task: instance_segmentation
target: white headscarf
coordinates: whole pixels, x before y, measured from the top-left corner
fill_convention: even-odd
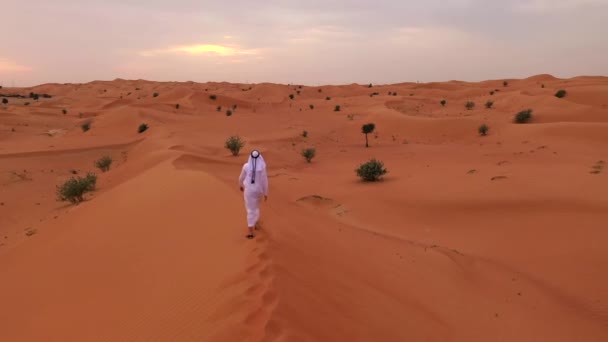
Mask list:
[[[256,172],[258,172],[266,169],[266,164],[264,159],[260,152],[256,150],[253,150],[249,156],[248,164],[251,171],[251,183],[254,184],[255,182]]]

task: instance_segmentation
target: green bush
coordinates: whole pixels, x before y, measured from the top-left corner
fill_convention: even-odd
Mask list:
[[[368,140],[368,134],[372,133],[375,129],[375,124],[373,123],[369,123],[362,126],[362,133],[365,134],[366,142],[366,147],[369,147]]]
[[[216,100],[217,98],[217,96],[215,95],[211,95],[208,97],[212,100]]]
[[[443,100],[440,101],[440,102],[442,106],[445,106],[447,102],[445,99]]]
[[[315,156],[316,154],[316,150],[313,148],[307,148],[303,150],[302,149],[301,155],[305,158],[308,163],[310,163]]]
[[[529,122],[532,118],[532,110],[530,109],[522,111],[516,114],[515,119],[514,118],[515,123],[525,123]]]
[[[107,156],[104,156],[95,162],[95,166],[101,170],[103,172],[108,172],[113,161],[111,157]]]
[[[367,162],[360,165],[355,171],[357,175],[364,181],[369,182],[374,182],[380,180],[380,178],[388,172],[384,167],[384,163],[375,159],[371,159],[371,160]]]
[[[146,131],[149,127],[146,123],[142,123],[138,128],[138,133],[140,133],[140,134]]]
[[[487,135],[489,128],[486,124],[482,124],[478,129],[479,134],[483,136]]]
[[[485,108],[491,109],[494,103],[493,101],[489,100],[488,100],[485,105],[487,107]]]
[[[94,190],[96,186],[97,177],[94,173],[89,173],[84,177],[73,177],[68,180],[63,184],[57,187],[57,193],[59,201],[68,201],[72,203],[81,203],[84,199],[84,194]]]
[[[245,142],[238,136],[231,136],[226,140],[225,144],[225,148],[229,149],[231,152],[233,156],[237,156],[245,144]]]
[[[341,110],[341,106],[340,105],[336,105],[334,111],[340,111]]]
[[[563,90],[558,90],[555,95],[558,98],[562,98],[566,96],[567,94],[567,92],[566,91],[562,89]]]
[[[475,106],[475,103],[471,101],[469,101],[465,104],[465,108],[468,110],[472,110]]]
[[[81,128],[83,132],[88,132],[86,131],[90,130],[91,126],[91,122],[86,122],[81,125]]]

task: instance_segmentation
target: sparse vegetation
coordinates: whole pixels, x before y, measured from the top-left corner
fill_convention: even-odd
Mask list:
[[[315,156],[316,154],[316,150],[313,148],[307,148],[303,150],[302,149],[301,155],[305,158],[308,163],[310,163]]]
[[[444,99],[440,101],[440,104],[443,106],[445,106],[447,102],[445,99]]]
[[[232,107],[233,110],[236,110],[237,109],[237,105],[235,103]]]
[[[545,88],[545,85],[543,84],[541,84],[541,88]]]
[[[68,112],[66,109],[63,109],[62,111],[65,116]]]
[[[373,88],[371,87],[373,86],[371,82],[368,86],[368,88]]]
[[[217,109],[218,112],[221,112],[222,110],[222,106],[218,106]]]
[[[321,93],[322,91],[321,87],[320,89],[319,87],[318,92]]]
[[[314,109],[314,105],[310,104],[312,105],[309,105],[309,107],[312,111]]]
[[[485,105],[487,107],[485,108],[491,109],[493,106],[494,102],[490,100],[488,100]]]
[[[138,133],[140,133],[140,134],[146,131],[149,127],[146,123],[142,123],[138,128]]]
[[[289,98],[293,100],[294,98],[294,94],[290,94],[289,97]]]
[[[153,96],[153,97],[157,97],[160,95],[158,93],[154,93]]]
[[[328,101],[331,100],[331,97],[327,96],[329,97],[326,97],[327,102]]]
[[[360,165],[355,171],[358,177],[360,177],[363,181],[368,182],[372,182],[379,181],[383,175],[389,172],[384,168],[384,164],[380,161],[375,159],[371,159],[371,160],[367,162]]]
[[[392,95],[393,96],[397,96],[397,92],[393,92]],[[413,94],[410,94],[410,96],[413,96]]]
[[[84,194],[91,191],[95,190],[96,185],[97,177],[94,173],[89,173],[84,177],[73,177],[68,180],[63,184],[57,187],[57,193],[59,201],[68,201],[74,204],[84,201]]]
[[[179,110],[180,108],[180,104],[176,104],[175,107],[176,110]]]
[[[515,115],[515,123],[519,123],[520,124],[529,122],[532,118],[532,109],[528,109],[528,110],[521,111]]]
[[[30,102],[25,102],[24,104],[25,106],[29,106],[30,104]]]
[[[509,83],[507,83],[509,82],[505,80],[504,82],[503,80],[503,86],[506,87],[507,87]]]
[[[212,100],[216,100],[217,98],[217,96],[215,95],[211,95],[208,97]]]
[[[86,131],[90,130],[91,126],[91,122],[86,122],[81,125],[81,128],[83,132],[88,132]]]
[[[353,114],[349,114],[348,113],[347,118],[352,121],[353,119],[354,121],[354,116],[356,115]]]
[[[484,122],[478,129],[479,134],[483,136],[486,136],[489,129],[489,128]]]
[[[490,91],[489,95],[490,93],[490,95],[494,95],[495,92],[494,91]]]
[[[233,113],[232,110],[228,109],[226,112],[227,117],[228,116],[232,116]]]
[[[369,147],[368,140],[368,134],[372,133],[375,129],[375,124],[373,123],[369,123],[362,126],[362,133],[365,134],[366,144],[366,148]]]
[[[297,92],[297,95],[300,95],[301,93],[301,92],[299,89]]]
[[[336,105],[334,111],[340,111],[341,110],[341,106],[340,105]]]
[[[7,98],[3,98],[2,101],[2,103],[5,105],[9,103],[7,102],[9,102]]]
[[[231,152],[233,156],[237,156],[245,144],[245,142],[238,136],[231,136],[226,140],[225,144],[225,148],[229,149]]]
[[[302,133],[302,135],[304,138],[308,137],[308,133],[305,129]]]
[[[471,110],[475,107],[475,103],[471,101],[467,101],[466,105],[465,103],[465,107],[467,110]]]
[[[567,94],[567,92],[566,91],[562,89],[563,90],[558,90],[555,95],[558,98],[564,98]]]
[[[106,172],[109,171],[110,168],[113,161],[111,157],[107,156],[103,156],[95,162],[95,166],[101,170],[102,172]]]

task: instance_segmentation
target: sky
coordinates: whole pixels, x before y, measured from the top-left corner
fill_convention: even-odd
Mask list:
[[[413,81],[426,82],[455,80],[472,81],[509,78],[523,78],[539,74],[551,74],[557,77],[570,77],[584,75],[608,75],[608,0],[374,0],[282,0],[253,1],[149,0],[113,0],[97,1],[75,0],[3,0],[1,15],[4,32],[0,41],[0,86],[30,86],[45,83],[76,83],[121,78],[160,81],[222,81],[242,83],[272,82],[310,85],[364,83],[382,84]]]

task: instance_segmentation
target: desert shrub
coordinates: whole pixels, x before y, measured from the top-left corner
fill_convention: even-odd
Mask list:
[[[95,162],[95,166],[101,170],[102,172],[106,172],[109,170],[111,165],[113,161],[111,157],[107,156],[103,156]]]
[[[391,96],[392,94],[391,90],[390,92],[389,90],[388,95]]]
[[[96,186],[97,177],[94,173],[89,173],[84,177],[73,177],[71,178],[61,185],[57,187],[57,193],[59,201],[68,201],[72,203],[81,203],[84,199],[84,194],[94,190]]]
[[[232,110],[228,109],[226,112],[227,117],[228,116],[232,116],[233,113]]]
[[[299,89],[297,92],[297,95],[300,95],[301,93],[301,92]]]
[[[372,88],[372,84],[370,83],[368,86],[368,88]]]
[[[397,92],[393,92],[392,95],[393,96],[397,96]],[[410,94],[410,96],[413,96],[413,94]]]
[[[340,105],[336,105],[334,111],[340,111],[341,110],[341,106]]]
[[[322,91],[321,87],[320,89],[319,87],[318,92],[321,93]]]
[[[312,105],[309,105],[309,107],[312,111],[314,109],[314,105],[310,104]]]
[[[4,105],[8,104],[9,100],[8,102],[8,99],[4,98],[3,97],[2,102]]]
[[[445,99],[443,100],[440,101],[440,102],[442,106],[445,106],[447,102]]]
[[[331,97],[327,96],[329,97],[326,97],[327,102],[328,101],[331,100]]]
[[[208,97],[212,100],[216,100],[217,98],[217,96],[215,95],[211,95]]]
[[[362,133],[365,134],[366,143],[366,147],[369,147],[368,140],[368,134],[372,133],[375,129],[375,124],[373,123],[369,123],[362,126]]]
[[[545,88],[545,85],[543,84],[541,84],[541,88]]]
[[[292,93],[291,95],[290,93],[289,98],[293,100],[294,99],[294,95]]]
[[[558,98],[562,98],[566,96],[567,94],[567,92],[566,91],[562,89],[563,90],[558,90],[555,95]]]
[[[487,133],[489,129],[489,128],[484,122],[478,129],[479,134],[483,136],[487,135]]]
[[[465,107],[467,110],[471,110],[475,107],[475,103],[471,101],[467,101],[466,105],[465,103]]]
[[[222,106],[218,106],[217,109],[218,112],[221,112],[222,110]]]
[[[180,108],[180,104],[176,104],[175,107],[178,111]]]
[[[146,123],[142,123],[138,128],[138,133],[140,133],[140,134],[146,131],[149,127]]]
[[[384,163],[376,159],[372,159],[367,162],[360,165],[355,171],[358,177],[360,177],[363,181],[370,182],[374,182],[380,180],[380,178],[388,172],[384,167]]]
[[[313,148],[307,148],[303,150],[302,149],[301,155],[305,158],[308,163],[310,163],[315,156],[316,154],[316,150]]]
[[[33,94],[32,98],[34,99],[32,100],[37,100],[35,101],[39,100],[39,95],[37,94]]]
[[[30,104],[30,102],[25,102],[24,104],[25,106],[29,106]]]
[[[157,97],[160,95],[158,93],[154,93],[153,96],[153,97]]]
[[[494,91],[490,91],[489,95],[490,93],[490,95],[494,95],[495,92]]]
[[[231,136],[226,140],[225,144],[225,148],[229,149],[231,152],[233,156],[237,156],[245,144],[245,142],[238,136]]]
[[[302,133],[302,135],[304,138],[308,137],[308,131],[304,130]]]
[[[64,115],[68,113],[69,112],[65,109],[62,110],[62,111]]]
[[[353,119],[354,121],[354,114],[349,114],[348,113],[347,118],[352,121]]]
[[[90,131],[91,123],[92,122],[86,122],[81,125],[81,128],[83,132],[87,132],[89,129]]]
[[[503,86],[506,87],[507,87],[509,83],[507,81],[503,81]]]
[[[485,105],[488,109],[492,108],[492,107],[494,103],[493,101],[489,100],[488,100]]]
[[[232,107],[233,110],[236,110],[237,109],[237,105],[235,103]]]
[[[526,110],[523,110],[516,114],[514,121],[517,123],[526,123],[530,121],[532,117],[532,110],[530,109]]]

